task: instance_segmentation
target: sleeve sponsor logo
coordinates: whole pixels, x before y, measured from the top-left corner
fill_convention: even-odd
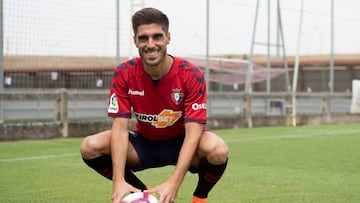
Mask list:
[[[108,113],[117,113],[119,109],[118,101],[115,93],[113,93],[110,98],[109,103],[108,109]]]
[[[167,109],[165,109],[157,115],[141,114],[135,112],[135,117],[136,115],[137,120],[144,122],[148,122],[149,123],[156,128],[165,128],[169,126],[171,126],[178,121],[181,116],[182,116],[182,112],[180,111],[175,111]]]
[[[197,110],[206,109],[206,103],[200,103],[202,104],[194,103],[192,105],[192,109],[196,111]]]

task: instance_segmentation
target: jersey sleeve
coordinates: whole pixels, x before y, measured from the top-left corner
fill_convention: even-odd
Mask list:
[[[131,107],[128,92],[128,87],[127,83],[128,77],[127,78],[128,72],[128,67],[126,63],[123,63],[118,66],[114,71],[112,81],[108,103],[108,116],[111,117],[121,117],[130,118],[131,116]]]
[[[191,66],[187,71],[185,77],[186,96],[185,99],[185,107],[184,122],[196,122],[206,124],[207,120],[206,101],[206,82],[203,73],[201,69],[195,66]]]

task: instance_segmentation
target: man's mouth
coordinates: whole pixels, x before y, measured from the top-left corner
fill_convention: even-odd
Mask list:
[[[147,57],[152,58],[156,57],[158,55],[159,51],[155,49],[151,49],[147,50],[143,53],[145,53]]]

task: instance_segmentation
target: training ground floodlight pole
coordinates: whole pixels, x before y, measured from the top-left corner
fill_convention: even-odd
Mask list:
[[[250,51],[249,56],[249,61],[247,69],[245,87],[245,95],[243,112],[246,114],[246,119],[248,123],[248,127],[252,127],[251,108],[251,99],[252,89],[251,84],[254,71],[254,63],[253,59],[254,51],[254,45],[263,45],[267,46],[267,57],[266,80],[266,92],[271,94],[271,59],[270,48],[271,46],[276,47],[277,53],[277,59],[279,59],[280,49],[282,49],[283,59],[283,63],[285,71],[285,90],[288,91],[290,90],[290,86],[288,68],[288,64],[286,54],[285,46],[283,29],[282,25],[281,18],[280,0],[277,0],[277,39],[276,43],[271,43],[271,35],[270,37],[271,29],[271,23],[270,18],[271,6],[270,1],[267,1],[267,42],[258,42],[255,40],[257,24],[257,21],[259,13],[259,8],[260,0],[257,0],[256,6],[255,15],[253,26],[253,31]]]
[[[300,17],[299,22],[299,26],[297,44],[296,54],[294,70],[293,75],[294,73],[293,79],[292,98],[292,126],[294,126],[295,127],[297,123],[296,120],[297,113],[296,110],[296,98],[297,82],[298,78],[299,62],[299,58],[300,44],[301,38],[302,26],[303,14],[304,0],[302,0],[301,3]]]

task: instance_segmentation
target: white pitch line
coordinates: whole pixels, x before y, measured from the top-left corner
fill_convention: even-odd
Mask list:
[[[339,134],[339,133],[344,134],[353,134],[357,133],[360,134],[360,130],[343,130],[339,131],[332,131],[320,133],[316,133],[310,134],[311,133],[303,134],[293,134],[283,135],[271,136],[251,137],[242,137],[235,139],[227,139],[224,141],[229,142],[243,142],[254,141],[265,140],[286,139],[304,138],[308,137],[327,136],[329,136]],[[24,161],[29,160],[45,159],[65,157],[81,155],[78,153],[68,153],[66,154],[46,155],[42,156],[22,157],[14,158],[10,158],[0,159],[0,162]]]
[[[41,159],[58,158],[63,157],[76,156],[80,154],[78,153],[68,153],[66,154],[58,154],[50,155],[38,156],[24,157],[10,158],[0,159],[0,162],[4,162],[21,161],[34,160]]]
[[[328,136],[339,134],[339,133],[344,134],[360,134],[360,130],[342,130],[340,131],[332,131],[320,133],[316,133],[292,134],[283,135],[271,136],[251,137],[246,137],[231,139],[227,139],[224,141],[229,142],[245,142],[252,141],[267,140],[286,139],[304,138],[309,137]]]

